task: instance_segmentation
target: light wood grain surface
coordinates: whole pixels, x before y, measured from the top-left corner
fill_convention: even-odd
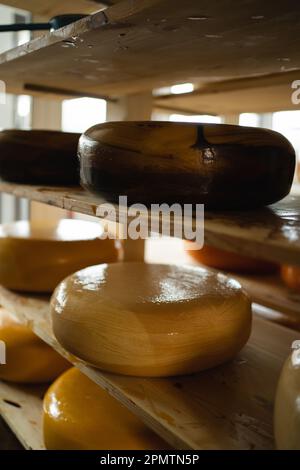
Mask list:
[[[300,196],[292,194],[276,204],[259,210],[243,212],[232,211],[219,213],[205,212],[205,237],[206,243],[228,251],[232,251],[254,257],[282,263],[300,265]],[[46,187],[0,183],[0,191],[59,207],[68,210],[93,216],[97,216],[97,210],[100,205],[107,203],[103,198],[94,196],[78,188]],[[127,214],[126,208],[115,206],[118,219]],[[108,214],[107,219],[114,219],[114,214]]]
[[[4,0],[0,2],[12,7],[30,11],[32,13],[49,19],[56,15],[74,13],[86,13],[86,14],[94,12],[110,4],[117,3],[118,0],[98,0],[66,0],[63,2],[60,0],[24,0],[26,1],[18,0]]]
[[[42,432],[42,398],[46,388],[39,386],[25,386],[6,383],[0,381],[0,413],[2,417],[6,422],[19,440],[26,449],[43,450],[44,448]]]
[[[63,28],[58,32],[47,34],[0,56],[0,76],[6,83],[9,90],[22,91],[24,85],[40,85],[90,93],[101,93],[115,95],[135,92],[180,82],[201,80],[205,82],[288,71],[300,68],[299,9],[297,0],[274,3],[270,0],[263,2],[256,0],[235,2],[228,0],[214,2],[203,0],[200,9],[198,0],[187,0],[174,4],[174,0],[124,0],[102,12]]]
[[[256,318],[254,320],[252,336],[247,345],[235,360],[223,366],[198,374],[170,379],[150,379],[120,376],[105,373],[89,367],[72,357],[58,345],[51,331],[48,314],[48,302],[42,299],[24,297],[0,288],[0,303],[6,308],[14,311],[23,322],[27,324],[43,339],[71,361],[93,380],[127,406],[155,431],[176,448],[209,449],[273,449],[272,419],[274,394],[281,367],[289,351],[292,341],[298,338],[299,334],[293,331]]]

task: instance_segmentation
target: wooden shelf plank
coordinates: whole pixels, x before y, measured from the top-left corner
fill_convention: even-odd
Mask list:
[[[26,449],[33,450],[45,450],[43,441],[42,428],[42,397],[45,391],[45,387],[41,386],[28,386],[5,383],[0,380],[0,413],[3,418],[21,443]]]
[[[160,379],[119,376],[102,372],[86,365],[66,352],[56,341],[51,331],[49,316],[49,305],[47,300],[41,298],[27,297],[11,292],[0,287],[0,304],[12,311],[40,337],[68,359],[84,373],[128,407],[175,448],[208,449],[269,449],[273,447],[272,420],[274,394],[281,367],[288,354],[291,343],[298,337],[298,333],[254,317],[252,336],[247,345],[234,361],[214,369],[190,376]]]
[[[291,86],[293,82],[299,78],[299,71],[295,72],[285,72],[278,74],[272,74],[259,77],[254,77],[222,81],[200,86],[193,92],[180,95],[168,95],[156,98],[155,103],[155,109],[165,109],[173,110],[179,113],[188,114],[236,114],[248,112],[262,113],[279,111],[284,110],[295,110],[300,109],[300,105],[292,101],[291,97],[294,90]]]
[[[2,4],[15,8],[30,11],[32,14],[42,16],[40,17],[50,18],[56,15],[74,13],[79,13],[88,14],[96,11],[110,4],[109,0],[106,4],[105,0],[101,1],[93,0],[74,0],[70,1],[66,0],[62,3],[61,0],[26,0],[25,2],[21,0],[1,0]]]
[[[279,2],[254,0],[238,3],[227,0],[221,0],[217,2],[203,1],[199,9],[199,0],[187,0],[177,3],[174,9],[174,0],[124,0],[105,10],[59,30],[42,36],[24,45],[0,55],[0,78],[6,82],[8,91],[24,92],[25,85],[41,86],[52,89],[63,88],[71,91],[117,95],[136,92],[183,81],[199,81],[203,83],[242,77],[278,73],[300,69],[300,39],[298,33],[300,22],[299,4],[294,0]]]
[[[208,244],[227,250],[281,263],[300,265],[300,196],[296,194],[289,196],[278,203],[255,211],[213,213],[205,212],[205,239]],[[79,188],[46,187],[0,183],[0,191],[62,208],[68,210],[93,216],[97,216],[97,209],[101,204],[108,203],[103,199],[95,196]],[[125,207],[119,209],[116,205],[117,220],[128,213]],[[114,214],[108,214],[107,219],[114,220]],[[144,214],[145,219],[149,214]]]

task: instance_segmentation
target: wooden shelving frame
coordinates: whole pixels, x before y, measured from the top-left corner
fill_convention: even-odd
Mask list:
[[[272,420],[274,393],[281,368],[293,341],[298,338],[298,333],[255,317],[251,339],[234,361],[214,369],[190,376],[159,379],[129,377],[110,374],[94,369],[72,356],[58,344],[52,333],[49,317],[49,300],[16,294],[0,287],[0,303],[9,310],[14,312],[23,323],[27,325],[43,340],[66,358],[99,385],[105,389],[137,415],[148,425],[175,448],[186,449],[273,449]]]
[[[174,0],[103,0],[113,6],[52,33],[48,33],[10,51],[0,54],[0,79],[6,82],[7,92],[47,96],[106,96],[114,106],[126,95],[148,92],[154,88],[192,80],[196,85],[194,93],[180,97],[168,96],[153,98],[153,107],[191,113],[214,113],[261,112],[291,109],[291,82],[300,78],[299,4],[294,0],[280,2],[253,0],[236,4],[230,9],[227,0],[201,2],[201,9],[197,0],[186,0],[174,5]],[[196,375],[171,379],[152,379],[116,376],[96,370],[72,357],[59,346],[51,331],[48,300],[21,296],[0,288],[0,303],[13,312],[41,338],[136,414],[173,446],[177,448],[202,449],[228,448],[239,449],[250,448],[269,449],[273,447],[272,412],[275,389],[281,367],[292,341],[298,338],[298,333],[255,317],[251,339],[236,360],[224,366]],[[292,195],[277,204],[257,211],[224,213],[205,213],[205,241],[213,246],[280,263],[300,264],[300,198]],[[42,449],[41,412],[41,391],[0,383],[0,412],[26,448]],[[97,217],[99,205],[108,202],[76,188],[39,187],[0,183],[0,191],[69,210]],[[297,323],[298,300],[289,298],[287,292],[274,281],[260,285],[259,279],[240,278],[254,299],[294,314]],[[70,12],[62,2],[41,2],[30,0],[28,7],[35,15],[51,15]],[[71,4],[88,13],[97,8],[92,0],[77,0]],[[8,395],[11,402],[22,404],[25,413],[21,414],[19,408],[2,400]],[[22,8],[25,3],[18,0],[5,0],[6,4]],[[127,211],[123,208],[117,209],[118,217]]]

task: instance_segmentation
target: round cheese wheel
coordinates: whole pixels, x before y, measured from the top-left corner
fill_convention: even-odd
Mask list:
[[[200,249],[190,249],[194,243],[185,241],[185,248],[188,254],[195,260],[200,263],[213,268],[240,273],[263,274],[267,274],[276,271],[277,265],[273,263],[257,259],[227,251],[216,248],[211,246],[205,245]]]
[[[0,132],[0,178],[10,182],[29,184],[68,185],[79,185],[79,165],[77,155],[77,148],[80,134],[48,130],[18,130],[12,129]]]
[[[153,203],[178,203],[204,203],[207,209],[242,209],[253,208],[273,203],[281,199],[289,193],[293,179],[295,167],[295,150],[285,137],[271,130],[221,124],[199,124],[163,122],[155,122],[113,122],[97,125],[87,130],[81,137],[79,141],[78,153],[80,161],[80,173],[82,185],[91,191],[102,195],[109,200],[118,202],[120,195],[127,195],[129,204],[140,203],[149,205]]]
[[[295,347],[285,363],[282,370],[277,388],[275,403],[274,418],[274,433],[277,448],[283,450],[300,450],[300,363],[300,341],[295,342]]]
[[[138,263],[118,263],[93,266],[78,272],[69,277],[58,286],[52,297],[51,304],[53,327],[57,339],[68,351],[91,364],[105,370],[122,374],[142,376],[170,376],[190,373],[218,365],[231,359],[243,346],[249,337],[251,321],[251,308],[250,301],[238,282],[223,275],[211,273],[199,267],[179,267],[172,265],[165,265]]]
[[[53,380],[71,365],[50,347],[36,336],[29,328],[21,324],[13,314],[2,308],[0,310],[0,340],[5,343],[6,355],[6,364],[0,365],[0,379],[13,382],[26,383],[38,383],[49,382]]]
[[[132,413],[77,369],[71,368],[61,376],[51,385],[44,398],[44,405],[43,426],[45,447],[49,450],[120,450],[166,449],[170,447],[166,443],[147,427]]]
[[[281,266],[281,277],[284,283],[291,289],[298,291],[300,291],[300,267],[296,266],[288,265],[285,265]]]
[[[112,262],[118,260],[118,250],[113,239],[99,239],[104,230],[100,224],[86,221],[65,219],[54,225],[44,222],[39,225],[24,221],[4,225],[0,226],[0,284],[10,289],[22,291],[37,292],[52,292],[59,282],[74,271],[99,262]]]

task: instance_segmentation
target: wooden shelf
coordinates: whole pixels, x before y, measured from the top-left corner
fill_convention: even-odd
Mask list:
[[[46,388],[41,386],[28,386],[5,383],[0,381],[0,414],[14,433],[23,446],[27,449],[32,450],[44,450],[42,427],[42,398]]]
[[[193,92],[180,95],[168,95],[156,98],[155,103],[155,109],[163,109],[185,114],[236,114],[248,112],[262,113],[286,110],[295,110],[300,109],[300,104],[296,104],[292,102],[291,97],[293,90],[290,85],[295,81],[299,79],[299,71],[265,75],[260,77],[253,77],[222,81],[205,85],[201,85]]]
[[[300,265],[300,198],[298,194],[292,195],[273,205],[256,211],[216,213],[205,212],[205,240],[210,245],[255,257],[283,263]],[[97,216],[97,209],[99,205],[108,202],[79,188],[45,187],[0,183],[0,191],[62,208],[68,210],[93,216]],[[117,208],[117,217],[127,214],[126,208]],[[113,219],[112,215],[108,215],[107,219]]]
[[[248,1],[246,8],[243,2],[223,0],[216,2],[203,1],[200,8],[198,0],[178,1],[174,9],[174,0],[124,0],[119,3],[78,22],[51,33],[46,34],[28,43],[0,55],[0,78],[6,82],[8,91],[23,93],[38,86],[45,92],[62,88],[75,93],[118,95],[137,92],[184,81],[207,83],[236,78],[282,73],[300,69],[300,39],[298,34],[300,19],[298,4],[293,0],[278,2],[254,0]]]
[[[214,369],[190,376],[160,379],[119,376],[102,372],[86,365],[70,355],[58,344],[52,333],[49,318],[49,305],[46,299],[22,296],[0,287],[0,303],[6,308],[13,311],[23,323],[32,328],[34,332],[98,384],[105,389],[136,414],[155,431],[176,448],[207,449],[271,449],[273,445],[272,424],[273,402],[277,382],[282,365],[289,352],[291,342],[298,338],[298,333],[258,318],[254,318],[252,335],[247,345],[234,361]]]
[[[25,2],[21,0],[1,0],[1,3],[11,7],[29,11],[34,15],[38,15],[49,19],[56,15],[74,13],[79,13],[88,14],[96,11],[110,4],[116,3],[117,0],[106,1],[104,0],[75,0],[62,2],[61,0],[26,0]]]

